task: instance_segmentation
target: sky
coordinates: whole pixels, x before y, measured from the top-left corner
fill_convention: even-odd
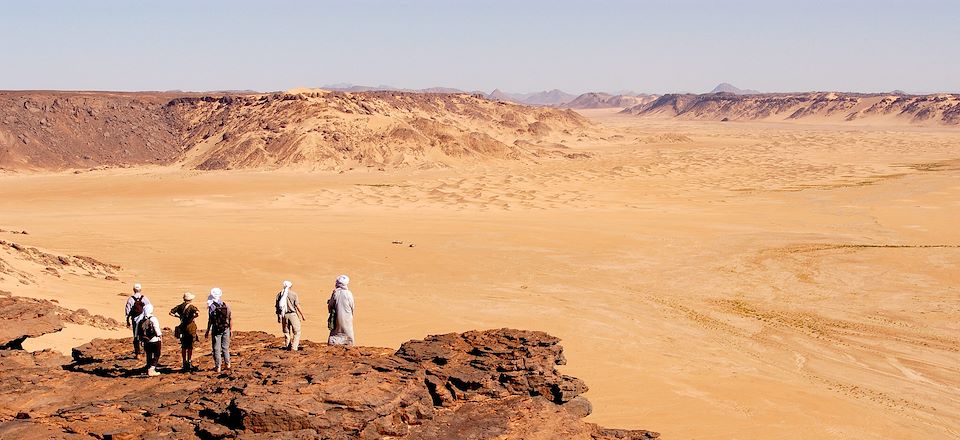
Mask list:
[[[720,82],[767,92],[824,90],[870,92],[901,90],[913,93],[960,91],[960,1],[949,0],[661,1],[481,1],[440,0],[268,1],[97,1],[0,1],[0,89],[131,90],[250,90],[269,91],[343,83],[420,88],[443,86],[466,90],[526,92],[559,88],[572,94],[592,91],[707,92]]]

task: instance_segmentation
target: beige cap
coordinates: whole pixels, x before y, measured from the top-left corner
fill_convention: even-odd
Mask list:
[[[186,301],[192,301],[194,298],[195,300],[195,295],[189,292],[188,292],[183,295],[183,300]]]

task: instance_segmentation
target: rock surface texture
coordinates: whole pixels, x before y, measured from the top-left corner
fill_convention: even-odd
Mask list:
[[[161,367],[162,377],[143,377],[141,361],[129,357],[130,340],[96,340],[74,349],[72,359],[49,352],[0,351],[0,438],[249,438],[307,438],[526,439],[647,439],[660,437],[649,431],[605,429],[581,419],[590,412],[590,403],[579,395],[588,389],[581,380],[558,373],[556,366],[565,363],[559,340],[542,332],[503,329],[442,335],[405,343],[398,351],[368,347],[342,347],[304,342],[300,354],[281,350],[281,339],[262,332],[237,332],[232,343],[233,368],[220,374],[210,371],[210,354],[200,354],[197,364],[204,370],[187,374]],[[160,362],[169,366],[180,359],[172,347],[167,349]],[[172,335],[165,333],[168,348],[174,344]]]

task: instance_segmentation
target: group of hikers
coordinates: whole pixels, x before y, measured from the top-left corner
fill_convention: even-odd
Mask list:
[[[159,320],[154,313],[154,306],[142,291],[142,286],[138,283],[133,285],[133,293],[127,300],[125,306],[126,325],[132,329],[134,357],[139,358],[142,346],[146,359],[147,376],[159,376],[157,368],[162,346],[162,332]],[[230,369],[230,342],[233,325],[232,308],[222,299],[223,291],[216,287],[211,289],[207,302],[207,323],[203,338],[212,340],[214,367],[217,372]],[[339,275],[335,281],[335,287],[327,303],[329,314],[327,324],[330,331],[327,344],[354,346],[353,316],[355,307],[353,295],[347,286],[351,279],[346,275]],[[299,297],[291,288],[293,282],[283,281],[281,290],[275,296],[275,310],[285,341],[285,350],[299,351],[302,322],[307,321],[301,309]],[[183,302],[170,310],[170,315],[179,319],[179,323],[174,329],[174,336],[181,343],[182,371],[187,372],[197,370],[192,364],[194,344],[200,340],[196,319],[200,316],[200,309],[192,303],[196,296],[189,292],[183,294]]]

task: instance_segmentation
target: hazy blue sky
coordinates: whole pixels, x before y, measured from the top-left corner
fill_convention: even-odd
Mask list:
[[[497,87],[514,92],[558,88],[569,92],[630,90],[654,92],[683,91],[706,92],[720,81],[764,91],[830,90],[931,92],[960,90],[960,0],[791,1],[379,1],[22,1],[0,2],[0,89],[197,90],[232,89],[277,90],[342,82],[417,88],[440,86],[489,91]]]

